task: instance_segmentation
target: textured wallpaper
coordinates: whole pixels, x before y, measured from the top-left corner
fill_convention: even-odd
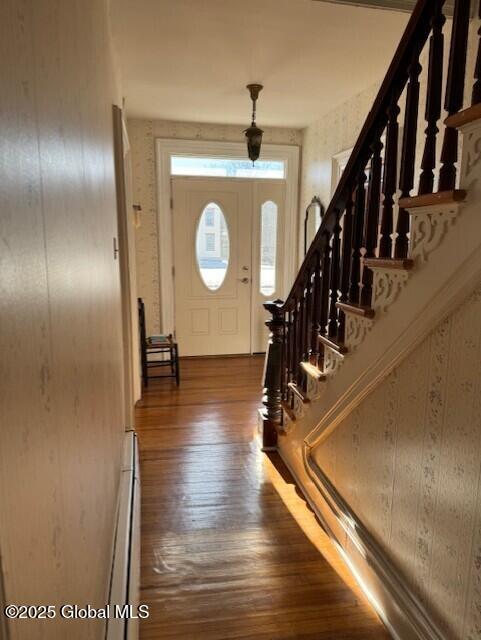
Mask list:
[[[302,150],[301,211],[304,211],[314,195],[319,195],[324,206],[328,206],[331,196],[332,159],[335,154],[353,147],[372,104],[379,87],[379,82],[374,82],[371,86],[325,114],[319,119],[303,130]]]
[[[435,616],[447,639],[479,640],[481,635],[481,284],[464,304],[433,331],[315,451],[315,459],[365,525],[383,547],[420,599]]]
[[[137,285],[138,295],[144,299],[146,306],[147,332],[157,334],[160,330],[160,291],[156,177],[155,164],[155,138],[173,138],[190,140],[243,141],[242,126],[143,120],[132,119],[127,122],[132,155],[133,185],[133,202],[142,205],[141,224],[136,233],[136,253]],[[301,145],[301,132],[295,129],[271,128],[266,127],[263,139],[265,143],[297,145]]]
[[[302,145],[301,206],[301,215],[314,195],[318,195],[326,208],[331,200],[333,157],[340,153],[351,149],[356,142],[363,125],[372,106],[383,78],[373,78],[373,83],[361,92],[324,114],[317,120],[303,130]],[[426,90],[428,63],[428,47],[425,47],[420,59],[422,70],[420,76],[420,95],[417,136],[418,142],[416,168],[420,167],[424,144]],[[472,20],[470,27],[470,35],[468,44],[465,95],[465,106],[470,104],[472,86],[478,41],[477,31],[480,24],[479,20]],[[447,62],[449,52],[451,22],[447,20],[444,30],[444,58]],[[403,94],[399,103],[401,110],[398,121],[400,127],[399,138],[399,146],[401,147],[405,97]],[[419,175],[416,173],[413,193],[417,193]],[[437,166],[442,146],[440,142],[437,146]],[[442,122],[447,114],[443,113],[438,124],[442,129]],[[447,63],[444,67],[445,77],[447,72]],[[437,169],[435,173],[437,179]]]

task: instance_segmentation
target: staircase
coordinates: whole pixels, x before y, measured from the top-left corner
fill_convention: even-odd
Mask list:
[[[349,490],[337,488],[326,470],[326,444],[334,432],[400,365],[411,357],[439,323],[458,310],[481,282],[481,81],[480,8],[477,1],[455,0],[452,21],[445,18],[443,0],[418,0],[400,43],[334,195],[286,300],[277,300],[263,305],[273,317],[267,323],[271,333],[266,358],[263,405],[258,418],[264,450],[278,449],[322,523],[339,547],[394,638],[481,639],[481,587],[472,605],[480,615],[470,627],[415,585],[402,558],[394,558],[387,543],[367,526],[350,505]],[[481,564],[478,560],[477,574],[481,585]],[[466,70],[471,53],[473,70]],[[479,362],[474,376],[479,380]]]

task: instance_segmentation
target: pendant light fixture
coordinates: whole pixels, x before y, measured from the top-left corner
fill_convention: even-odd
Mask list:
[[[263,130],[256,126],[256,104],[260,91],[263,89],[263,85],[259,84],[250,84],[247,85],[253,105],[252,118],[251,126],[244,131],[247,142],[248,154],[253,163],[259,158],[262,140]]]

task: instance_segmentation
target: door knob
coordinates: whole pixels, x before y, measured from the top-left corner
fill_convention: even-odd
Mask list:
[[[245,278],[239,278],[239,281],[244,284],[248,284],[249,282],[249,278],[247,277],[243,277]]]
[[[242,270],[244,271],[248,271],[249,269],[249,267],[248,267],[244,265],[243,267],[242,265]]]

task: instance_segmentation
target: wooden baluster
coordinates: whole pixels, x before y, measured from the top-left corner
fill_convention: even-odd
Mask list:
[[[320,353],[319,346],[320,318],[321,304],[321,267],[320,254],[316,252],[314,262],[314,272],[313,295],[313,308],[312,319],[311,336],[310,361],[314,366],[318,366],[319,357]]]
[[[282,398],[284,398],[287,387],[287,384],[289,380],[288,374],[289,368],[289,344],[288,342],[289,338],[288,330],[289,317],[285,312],[282,317],[283,323],[282,357],[281,362],[281,377],[282,375],[281,394]]]
[[[353,227],[351,265],[349,295],[349,303],[358,304],[360,297],[361,251],[363,238],[365,214],[366,195],[365,191],[366,175],[364,168],[358,177],[355,196]]]
[[[306,362],[309,358],[310,333],[312,304],[312,278],[310,270],[306,278],[305,309],[305,313],[303,329],[302,354],[302,361]]]
[[[287,379],[287,383],[291,381],[293,373],[293,348],[294,344],[293,335],[293,312],[291,309],[288,314],[287,328],[288,348],[288,352]],[[287,400],[287,387],[286,385],[285,399]]]
[[[410,196],[414,185],[417,127],[419,104],[419,76],[422,68],[419,62],[419,51],[415,50],[409,69],[409,80],[407,88],[402,149],[399,185],[401,198]],[[399,208],[396,230],[395,253],[396,258],[406,258],[408,254],[408,237],[410,222],[409,212],[404,209]]]
[[[338,310],[336,304],[338,300],[339,290],[340,262],[340,236],[341,228],[339,223],[340,219],[340,212],[336,210],[336,220],[333,232],[332,241],[331,264],[330,299],[328,335],[333,338],[337,338],[338,328]]]
[[[319,322],[321,335],[327,335],[327,325],[329,309],[329,288],[331,277],[331,248],[328,235],[324,235],[324,249],[322,259],[322,271],[321,294],[321,310]]]
[[[425,146],[421,165],[422,169],[419,186],[419,194],[433,193],[434,185],[434,170],[436,163],[436,137],[439,130],[437,126],[441,111],[442,76],[443,64],[443,47],[444,37],[442,31],[445,20],[442,10],[443,0],[434,0],[435,8],[431,19],[432,33],[430,41],[427,92],[425,118],[427,122]]]
[[[377,246],[378,228],[380,201],[381,177],[382,167],[381,153],[383,146],[380,137],[371,146],[372,151],[371,168],[369,182],[367,201],[367,211],[364,238],[365,258],[375,257],[375,251]],[[372,284],[373,276],[371,270],[363,267],[362,272],[361,305],[370,307],[372,294]]]
[[[303,375],[303,370],[300,365],[303,359],[303,344],[304,338],[305,316],[305,291],[303,290],[299,303],[298,328],[298,340],[296,358],[296,384],[301,386]]]
[[[386,258],[391,258],[392,252],[393,214],[394,202],[394,198],[396,190],[397,170],[398,138],[398,132],[399,128],[397,119],[400,112],[397,102],[393,100],[388,110],[388,121],[386,135],[386,145],[384,165],[383,188],[383,202],[381,222],[381,233],[379,251],[379,257]]]
[[[292,363],[291,380],[295,383],[297,379],[298,365],[297,359],[298,343],[298,302],[296,298],[294,301],[293,322],[292,329],[293,333],[292,346]]]
[[[347,302],[349,298],[349,288],[351,268],[352,249],[353,237],[353,199],[351,191],[346,204],[346,210],[343,219],[342,258],[340,296],[339,300],[342,302]],[[338,342],[344,342],[345,326],[345,312],[339,311],[339,319]]]
[[[451,38],[449,63],[444,107],[449,116],[458,112],[463,106],[466,60],[469,26],[470,0],[456,0],[454,10]],[[441,155],[441,167],[439,177],[439,191],[451,190],[455,188],[456,178],[456,169],[455,164],[458,157],[458,132],[457,128],[445,127],[444,137]]]
[[[475,81],[473,85],[471,105],[481,103],[481,26],[477,30],[478,40],[478,45],[474,76]],[[478,7],[478,19],[481,19],[481,0]]]
[[[320,335],[327,335],[327,329],[329,305],[330,277],[330,240],[328,235],[324,233],[322,248],[322,271],[321,286],[320,325]]]

